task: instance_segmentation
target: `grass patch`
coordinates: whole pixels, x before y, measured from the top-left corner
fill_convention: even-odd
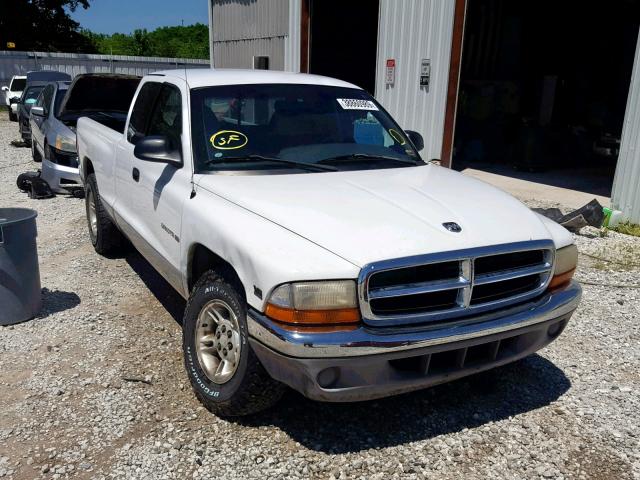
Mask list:
[[[624,234],[633,236],[640,237],[640,225],[628,222],[624,222],[609,228],[612,230]]]

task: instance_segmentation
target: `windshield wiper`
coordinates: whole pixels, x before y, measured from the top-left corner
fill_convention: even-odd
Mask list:
[[[354,153],[352,154],[348,154],[331,157],[325,159],[318,162],[320,164],[331,162],[337,160],[378,160],[391,161],[413,165],[419,165],[418,161],[389,156],[358,153]]]
[[[312,163],[301,162],[297,161],[265,156],[256,154],[248,154],[250,155],[224,157],[208,160],[206,163],[210,165],[212,164],[230,162],[238,162],[255,161],[279,163],[298,167],[304,169],[311,169],[323,171],[338,171],[336,167],[325,165],[320,165]]]

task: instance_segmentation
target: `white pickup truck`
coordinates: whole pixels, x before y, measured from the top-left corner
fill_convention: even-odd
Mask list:
[[[325,77],[277,72],[218,70],[179,70],[154,73],[142,79],[125,124],[116,130],[87,117],[78,120],[77,137],[81,176],[86,188],[86,208],[91,241],[100,255],[121,247],[125,236],[187,301],[183,325],[184,363],[197,397],[212,411],[220,415],[247,415],[274,404],[287,384],[311,399],[326,401],[359,401],[411,391],[511,362],[535,352],[559,336],[578,304],[582,289],[572,278],[578,256],[570,233],[494,187],[421,160],[422,136],[401,128],[368,93],[353,85]]]

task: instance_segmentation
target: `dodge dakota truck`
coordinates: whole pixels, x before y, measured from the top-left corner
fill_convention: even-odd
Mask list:
[[[250,414],[275,404],[286,385],[315,400],[340,402],[367,400],[420,389],[514,361],[541,349],[560,335],[580,301],[581,288],[572,278],[577,262],[577,251],[569,232],[493,186],[421,160],[422,138],[417,132],[403,130],[372,96],[352,84],[322,76],[277,72],[228,70],[175,70],[146,75],[140,83],[125,121],[118,125],[81,117],[76,127],[81,177],[86,189],[86,210],[90,240],[98,254],[110,254],[130,242],[187,301],[183,322],[184,364],[197,398],[211,411],[222,416]]]

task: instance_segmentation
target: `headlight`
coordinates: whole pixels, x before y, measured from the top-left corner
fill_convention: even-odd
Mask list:
[[[578,252],[576,245],[569,245],[556,251],[554,271],[553,276],[549,284],[549,289],[554,289],[566,285],[572,278],[577,266]]]
[[[67,151],[76,152],[76,146],[75,139],[71,139],[57,134],[55,142],[55,148],[62,151]]]
[[[360,321],[360,316],[357,303],[356,285],[354,280],[342,280],[340,281],[318,281],[289,283],[281,285],[273,291],[268,301],[265,313],[269,317],[280,322],[295,325],[330,325],[356,323]]]

